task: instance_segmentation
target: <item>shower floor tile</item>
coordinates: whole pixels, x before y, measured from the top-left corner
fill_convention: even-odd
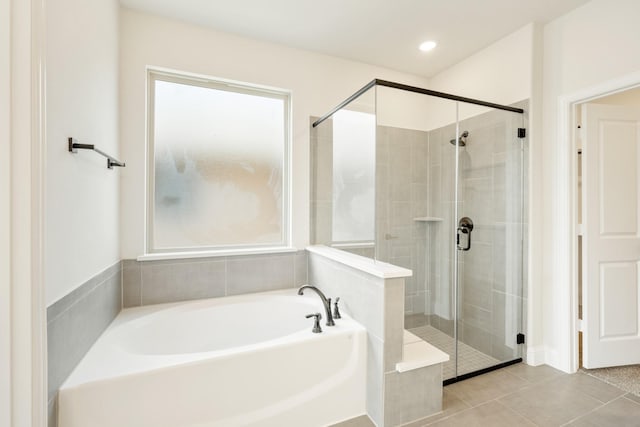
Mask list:
[[[415,328],[409,329],[410,332],[450,355],[450,360],[443,364],[443,379],[447,379],[455,377],[455,342],[454,338],[439,330],[429,325]],[[476,371],[499,364],[501,361],[483,353],[468,345],[458,341],[458,375]]]

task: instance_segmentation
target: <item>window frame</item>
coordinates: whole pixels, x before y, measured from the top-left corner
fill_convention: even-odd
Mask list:
[[[146,151],[145,149],[147,169],[146,173],[145,234],[145,258],[150,257],[167,258],[174,254],[176,258],[182,258],[186,255],[194,257],[249,253],[274,252],[291,249],[291,231],[292,223],[291,219],[292,197],[291,169],[292,165],[291,147],[292,123],[291,91],[283,89],[258,85],[249,83],[176,71],[148,67],[147,72]],[[155,116],[155,81],[160,81],[265,97],[283,100],[284,106],[283,116],[284,122],[284,135],[282,159],[282,239],[278,242],[262,243],[160,248],[155,248],[153,236],[155,201],[155,149],[154,140]]]

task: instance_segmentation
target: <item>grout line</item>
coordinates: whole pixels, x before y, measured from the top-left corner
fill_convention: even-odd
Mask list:
[[[589,411],[585,413],[580,414],[579,416],[574,418],[563,424],[560,426],[565,426],[570,424],[577,420],[588,416],[598,410],[602,408],[612,402],[619,399],[619,397],[618,397],[606,403],[603,403]],[[593,400],[599,400],[597,399],[593,398],[595,399]]]
[[[634,393],[628,392],[621,396],[628,400],[638,405],[640,405],[640,401],[636,400],[627,396],[630,394],[631,394],[637,397],[640,397]]]

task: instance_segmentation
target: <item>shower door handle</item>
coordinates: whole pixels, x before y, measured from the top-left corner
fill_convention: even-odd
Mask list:
[[[471,233],[474,227],[471,219],[467,217],[464,217],[460,219],[457,230],[457,249],[459,250],[466,251],[470,250],[471,246]],[[460,237],[461,234],[466,236],[467,241],[465,246],[461,246]]]

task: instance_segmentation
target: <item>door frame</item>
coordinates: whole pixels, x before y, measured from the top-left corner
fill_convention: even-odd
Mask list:
[[[46,130],[45,79],[45,0],[0,0],[1,10],[9,12],[2,21],[9,23],[9,76],[0,81],[3,85],[8,82],[10,86],[9,113],[2,113],[0,120],[7,120],[9,124],[7,135],[10,155],[9,181],[8,194],[1,202],[9,201],[9,220],[3,220],[2,227],[8,225],[10,230],[9,249],[10,273],[3,275],[9,278],[9,286],[0,286],[0,298],[9,302],[10,312],[1,319],[9,318],[8,337],[0,336],[1,343],[10,342],[9,361],[0,358],[0,370],[10,370],[8,402],[1,402],[2,408],[9,408],[7,413],[3,413],[2,421],[10,417],[10,425],[30,425],[36,427],[47,426],[47,357],[46,312],[44,279],[45,145]]]
[[[0,146],[0,236],[4,236],[0,240],[0,378],[10,378],[11,372],[11,341],[10,280],[11,274],[9,257],[11,252],[9,238],[11,226],[10,207],[10,171],[11,163],[9,159],[10,151],[9,144],[2,142]],[[10,71],[11,63],[10,6],[10,0],[0,0],[0,141],[10,141],[11,110],[9,97],[11,85]],[[11,425],[11,387],[9,381],[0,381],[0,425]]]
[[[553,194],[555,209],[552,216],[552,229],[557,231],[553,243],[554,251],[557,256],[553,257],[553,269],[557,283],[566,285],[554,287],[551,297],[560,302],[560,306],[566,307],[568,313],[559,329],[567,345],[557,355],[557,360],[548,360],[552,355],[546,353],[547,363],[557,366],[565,366],[572,373],[577,371],[579,350],[578,335],[578,234],[577,207],[578,209],[577,151],[576,133],[574,127],[577,106],[594,99],[620,92],[640,86],[640,72],[635,72],[618,78],[602,82],[576,92],[558,98],[557,143],[556,157],[553,167],[557,178],[555,190]]]

